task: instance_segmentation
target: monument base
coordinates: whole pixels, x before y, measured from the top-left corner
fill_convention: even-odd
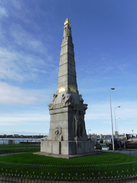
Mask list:
[[[49,141],[42,141],[41,144],[41,153],[44,153],[56,155],[76,155],[89,153],[94,152],[94,142],[90,140],[82,141],[53,141],[47,140]]]
[[[99,152],[93,151],[93,152],[81,154],[69,155],[55,154],[51,154],[43,152],[36,152],[32,154],[34,154],[48,156],[59,158],[70,159],[79,157],[88,156],[100,154],[103,152]]]

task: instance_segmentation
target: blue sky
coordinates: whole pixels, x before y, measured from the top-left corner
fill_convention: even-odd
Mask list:
[[[48,134],[50,122],[50,117],[47,104],[51,103],[53,94],[56,93],[58,79],[58,75],[61,45],[63,33],[64,21],[69,17],[71,24],[75,55],[77,78],[79,93],[83,95],[84,102],[88,104],[88,109],[85,118],[87,132],[99,134],[111,134],[111,124],[109,90],[114,86],[115,90],[111,92],[113,119],[115,123],[114,110],[115,110],[117,125],[120,134],[133,132],[137,134],[137,40],[137,0],[119,0],[98,0],[94,1],[88,0],[72,0],[66,1],[62,0],[58,1],[52,0],[9,0],[11,1],[0,0],[0,134]],[[115,108],[120,105],[122,108]]]

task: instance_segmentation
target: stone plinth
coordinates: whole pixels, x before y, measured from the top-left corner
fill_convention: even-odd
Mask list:
[[[86,154],[94,151],[94,142],[90,140],[85,140],[87,141],[42,141],[41,144],[41,152],[55,155],[71,155],[82,154]]]

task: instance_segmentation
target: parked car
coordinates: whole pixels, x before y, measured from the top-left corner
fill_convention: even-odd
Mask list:
[[[94,146],[95,149],[100,149],[101,151],[102,148],[101,143],[106,144],[107,145],[109,150],[110,150],[114,149],[112,147],[112,140],[110,139],[103,139],[103,141],[98,140]],[[114,137],[114,141],[115,149],[119,149],[119,139],[115,138]],[[124,146],[124,145],[122,142],[121,145],[122,149]]]
[[[102,148],[100,144],[101,143],[96,142],[95,146],[94,144],[94,149],[100,149],[101,151]]]
[[[132,138],[128,139],[125,143],[126,148],[137,148],[137,138]]]
[[[96,144],[94,146],[95,149],[100,149],[101,151],[102,148],[100,144],[100,140],[99,138],[96,142]]]
[[[119,149],[119,139],[115,138],[114,139],[114,143],[115,149]],[[109,148],[109,150],[110,150],[114,149],[112,147],[112,139],[111,142],[106,142],[106,143]],[[122,149],[124,146],[124,144],[122,142],[121,145]]]

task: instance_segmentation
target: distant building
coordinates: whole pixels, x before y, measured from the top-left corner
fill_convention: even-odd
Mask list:
[[[13,136],[17,138],[18,136],[19,138],[19,134],[14,134]]]

